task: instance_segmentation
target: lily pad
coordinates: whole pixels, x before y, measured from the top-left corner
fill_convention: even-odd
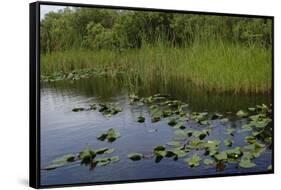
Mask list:
[[[178,129],[180,130],[177,130],[174,132],[178,139],[183,140],[187,138],[188,136],[185,131]]]
[[[155,151],[162,151],[166,149],[165,146],[161,145],[159,145],[155,147],[154,150]]]
[[[251,168],[256,166],[257,165],[249,160],[246,160],[242,159],[239,163],[239,167],[244,168]]]
[[[74,162],[75,160],[75,155],[71,154],[66,154],[68,155],[65,155],[61,157],[57,158],[51,162],[51,164],[45,167],[44,166],[44,170],[52,170],[57,168],[62,167],[71,162]]]
[[[118,138],[121,136],[120,133],[112,128],[111,128],[105,133],[103,133],[96,138],[99,140],[104,141],[106,138],[108,142],[113,142]]]
[[[229,139],[228,139],[224,140],[225,147],[226,146],[231,147],[233,143],[233,141]]]
[[[173,126],[175,126],[177,123],[176,119],[172,118],[174,119],[171,119],[168,123],[168,125]]]
[[[270,164],[267,168],[267,170],[272,170],[272,165]]]
[[[173,128],[178,129],[185,129],[184,122],[178,122],[177,124],[173,126]]]
[[[145,122],[145,118],[143,116],[139,116],[137,120],[140,124],[141,123]]]
[[[117,162],[120,160],[118,156],[114,156],[110,158],[110,160],[112,163]]]
[[[195,154],[191,157],[184,160],[187,162],[190,167],[195,167],[200,165],[201,158],[196,154]]]
[[[216,113],[212,115],[211,120],[214,120],[219,119],[223,117],[223,115],[218,113]]]
[[[142,159],[143,158],[143,154],[137,153],[130,153],[129,155],[128,153],[128,158],[134,161],[137,161]]]
[[[205,165],[213,165],[214,163],[214,161],[210,159],[204,159],[204,161],[203,161]]]
[[[219,161],[226,160],[227,160],[227,156],[226,152],[219,152],[219,153],[214,155],[214,157],[217,158],[215,159]]]
[[[176,148],[177,149],[173,149],[173,153],[179,158],[181,158],[187,155],[188,153],[186,151]]]
[[[171,141],[167,143],[167,145],[175,147],[180,147],[181,145],[182,144],[178,141]]]
[[[151,118],[151,122],[153,123],[157,122],[161,120],[161,118],[157,116],[155,116]]]
[[[84,150],[79,153],[79,159],[80,159],[82,163],[87,164],[91,162],[96,156],[96,152],[95,151],[88,148]]]
[[[77,108],[73,108],[72,110],[73,112],[77,112],[84,111],[86,109],[84,108],[81,107]]]
[[[94,160],[96,161],[94,162],[97,162],[97,166],[105,166],[109,164],[110,162],[110,158],[99,158]]]
[[[107,148],[102,148],[100,149],[99,149],[95,151],[97,155],[98,154],[108,154],[114,152],[114,150],[112,147],[111,149]]]
[[[245,136],[245,141],[250,144],[252,144],[256,142],[256,138],[253,136],[247,136],[246,138]]]
[[[239,110],[236,114],[237,116],[243,118],[243,117],[247,117],[249,115],[248,112],[241,110]]]

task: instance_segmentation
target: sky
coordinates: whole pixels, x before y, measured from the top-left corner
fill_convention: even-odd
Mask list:
[[[40,8],[40,20],[44,19],[45,15],[48,13],[53,11],[54,12],[58,12],[58,11],[63,9],[67,7],[63,6],[60,6],[50,5],[41,5]]]

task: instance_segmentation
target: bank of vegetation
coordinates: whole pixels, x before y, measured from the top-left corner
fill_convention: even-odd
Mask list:
[[[57,13],[51,12],[41,21],[40,31],[41,59],[41,70],[42,78],[50,81],[57,79],[78,79],[72,75],[89,76],[84,74],[85,69],[95,75],[106,75],[115,76],[121,73],[126,79],[125,83],[131,86],[147,86],[155,80],[160,78],[163,82],[176,79],[182,81],[183,84],[190,81],[197,86],[213,91],[227,91],[251,93],[269,93],[272,88],[271,84],[272,62],[272,20],[267,18],[250,18],[223,16],[172,13],[146,12],[122,10],[115,10],[84,8],[67,8]]]

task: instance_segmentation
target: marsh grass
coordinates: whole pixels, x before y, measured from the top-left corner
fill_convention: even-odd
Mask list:
[[[172,47],[160,41],[153,45],[145,44],[140,48],[129,49],[122,51],[102,50],[92,51],[81,49],[75,49],[62,52],[57,52],[41,55],[41,74],[45,75],[49,75],[55,72],[60,72],[67,73],[71,71],[87,68],[90,69],[98,69],[111,75],[119,71],[124,71],[125,78],[125,82],[128,86],[137,88],[145,86],[148,87],[155,81],[160,81],[164,84],[171,80],[179,80],[184,86],[185,82],[191,81],[198,87],[213,91],[223,92],[228,91],[234,92],[257,93],[269,93],[271,89],[272,68],[271,63],[271,49],[262,47],[254,44],[250,45],[244,45],[227,42],[217,41],[209,41],[205,43],[201,41],[195,42],[190,46],[185,48]]]

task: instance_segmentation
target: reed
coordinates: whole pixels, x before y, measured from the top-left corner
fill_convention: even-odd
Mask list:
[[[154,44],[145,44],[140,48],[127,49],[123,51],[103,50],[92,51],[83,49],[74,49],[62,52],[57,52],[41,55],[41,74],[45,75],[49,75],[55,72],[62,72],[67,73],[76,70],[88,68],[91,69],[98,69],[104,72],[111,73],[116,73],[116,71],[124,71],[125,78],[125,82],[129,87],[149,86],[156,80],[165,84],[170,80],[180,80],[183,84],[189,80],[198,87],[213,91],[223,92],[228,91],[236,93],[240,92],[251,93],[267,93],[271,91],[272,65],[271,48],[265,48],[256,44],[244,45],[237,43],[218,41],[195,41],[191,46],[181,47],[172,47],[160,41]]]

